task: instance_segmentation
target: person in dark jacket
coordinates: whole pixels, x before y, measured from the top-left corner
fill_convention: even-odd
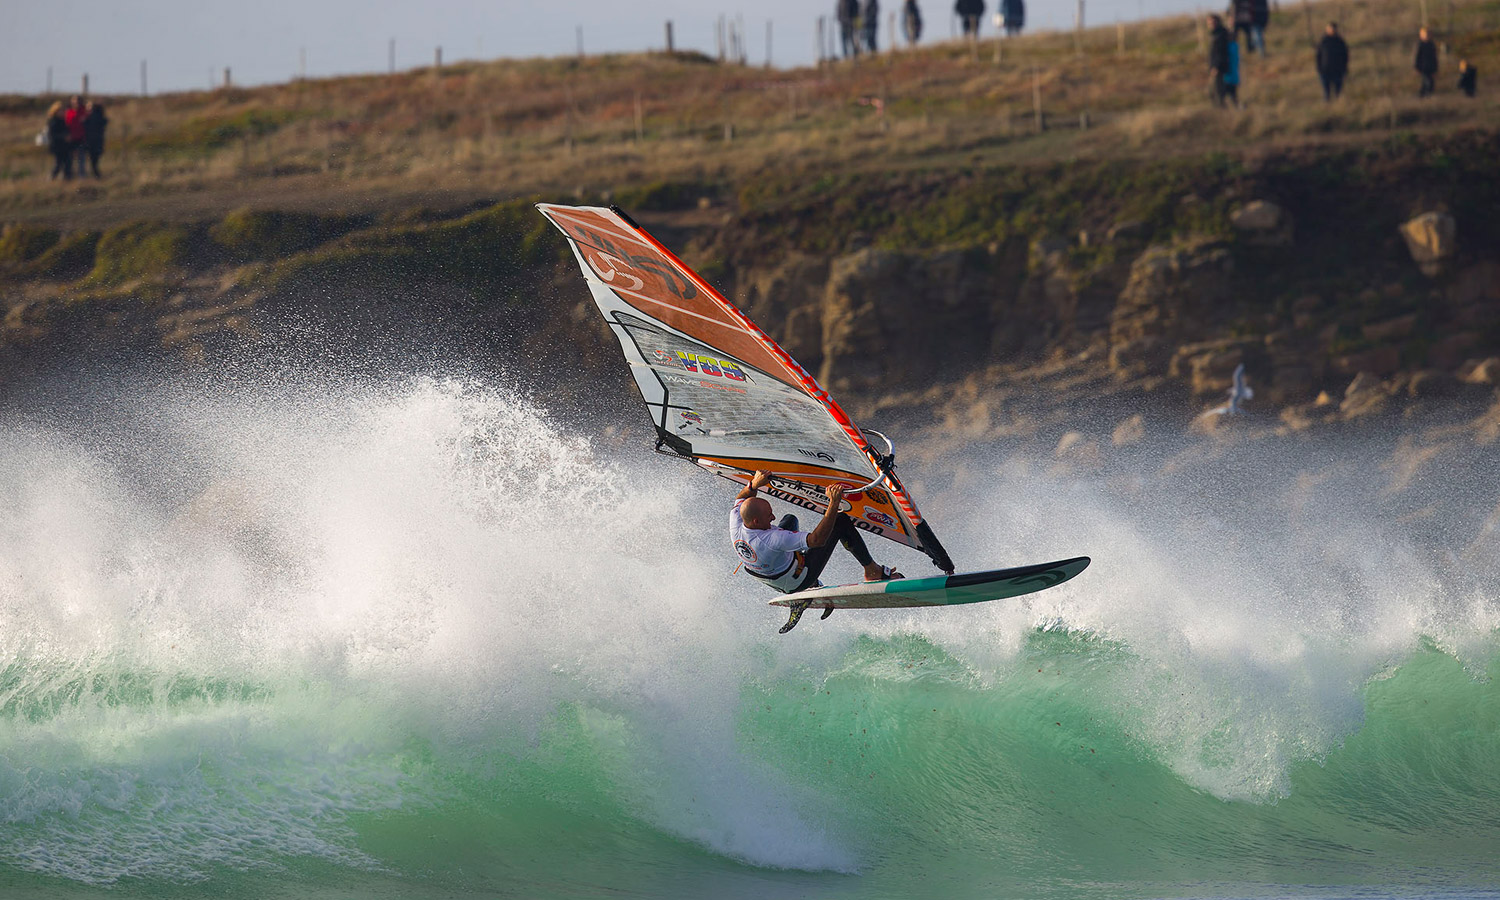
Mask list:
[[[95,178],[100,178],[99,160],[104,150],[105,132],[108,122],[103,105],[92,101],[86,104],[87,113],[85,119],[85,148],[90,166]]]
[[[1002,23],[1007,36],[1018,36],[1024,27],[1025,19],[1025,7],[1024,0],[1001,0]]]
[[[1229,92],[1226,78],[1230,73],[1231,61],[1229,48],[1233,40],[1219,15],[1210,15],[1208,20],[1210,28],[1210,39],[1208,57],[1208,63],[1211,75],[1214,103],[1222,107]]]
[[[879,11],[879,5],[878,0],[864,0],[861,12],[860,20],[863,42],[865,49],[872,54],[878,53],[877,42]]]
[[[909,45],[916,45],[920,38],[923,25],[920,10],[915,0],[905,0],[902,13],[903,32]]]
[[[70,180],[72,176],[73,149],[71,143],[63,104],[59,101],[53,103],[49,111],[46,125],[47,145],[54,158],[54,166],[50,177],[54,180],[60,176],[66,180]]]
[[[1265,30],[1269,22],[1270,9],[1269,0],[1250,0],[1249,4],[1251,18],[1249,36],[1254,45],[1254,49],[1264,57],[1266,53],[1265,42]],[[1253,49],[1247,45],[1247,50]]]
[[[1416,49],[1414,67],[1421,77],[1419,92],[1419,97],[1426,97],[1435,92],[1435,77],[1438,71],[1438,50],[1436,45],[1429,35],[1428,29],[1424,27],[1419,30],[1419,42]]]
[[[847,59],[858,55],[860,48],[855,28],[859,13],[859,0],[837,0],[836,15],[840,31],[843,57]]]
[[[1466,59],[1461,59],[1459,63],[1460,74],[1457,86],[1467,97],[1472,98],[1476,96],[1477,88],[1477,69]]]
[[[983,0],[958,0],[955,4],[955,13],[961,18],[963,35],[968,38],[978,38],[985,7]]]
[[[1340,96],[1344,80],[1348,69],[1349,53],[1347,45],[1339,33],[1337,23],[1329,22],[1326,27],[1325,34],[1317,48],[1316,65],[1325,96],[1325,101],[1330,101]]]
[[[1253,50],[1253,39],[1252,35],[1253,21],[1253,13],[1250,0],[1231,0],[1228,10],[1229,21],[1232,32],[1232,40],[1238,41],[1243,32],[1247,52]]]

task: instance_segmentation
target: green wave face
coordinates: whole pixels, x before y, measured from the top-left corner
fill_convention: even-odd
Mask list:
[[[13,428],[0,436],[0,493],[12,513],[0,530],[0,895],[59,897],[1050,897],[1494,895],[1500,874],[1500,635],[1484,584],[1447,585],[1401,537],[1318,522],[1280,538],[1254,513],[1214,528],[1176,508],[1165,523],[1066,484],[1041,497],[993,475],[1018,506],[998,519],[959,505],[950,546],[1004,565],[1090,552],[1096,561],[1076,580],[1018,601],[944,610],[841,612],[780,639],[756,586],[735,575],[719,529],[730,492],[703,481],[609,463],[546,416],[502,393],[425,381],[399,390],[286,399],[220,398],[206,422],[201,399],[159,407],[155,443],[109,454],[57,432]],[[1341,565],[1299,563],[1297,545]]]

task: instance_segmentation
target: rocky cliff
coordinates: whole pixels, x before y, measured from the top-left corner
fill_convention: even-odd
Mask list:
[[[1500,281],[1500,186],[1492,176],[1494,136],[1464,135],[1234,160],[1218,156],[1167,162],[1085,162],[964,172],[765,175],[738,185],[685,186],[618,199],[726,292],[858,413],[897,416],[974,437],[1048,434],[1092,410],[1169,408],[1185,423],[1217,400],[1242,362],[1257,393],[1257,411],[1292,429],[1400,408],[1410,399],[1485,395],[1499,374]],[[244,209],[215,222],[127,223],[98,233],[9,225],[0,240],[5,318],[0,330],[0,383],[12,394],[42,370],[161,359],[197,365],[266,352],[509,370],[557,396],[613,402],[628,389],[569,256],[525,200],[454,211],[396,210],[378,214],[318,215]]]

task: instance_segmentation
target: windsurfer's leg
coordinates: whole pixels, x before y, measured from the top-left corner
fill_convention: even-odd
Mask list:
[[[865,567],[874,565],[873,559],[860,534],[847,514],[840,513],[836,520],[831,539],[821,546],[808,549],[804,555],[806,572],[797,590],[804,590],[815,583],[830,560],[836,546],[841,545]]]
[[[862,566],[874,565],[874,561],[858,529],[848,515],[841,513],[836,522],[833,534],[847,551],[851,553]]]

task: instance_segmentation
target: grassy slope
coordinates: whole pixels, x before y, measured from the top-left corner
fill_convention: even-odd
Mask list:
[[[1232,115],[1207,108],[1199,28],[1189,19],[1158,20],[1126,27],[1122,55],[1114,26],[1087,32],[1080,55],[1073,34],[1040,34],[1007,43],[997,64],[993,41],[973,48],[957,43],[814,70],[776,71],[721,65],[693,55],[642,55],[464,64],[431,70],[144,98],[110,98],[113,122],[107,163],[115,174],[102,184],[59,186],[43,180],[44,155],[31,144],[45,100],[15,97],[0,101],[0,217],[100,227],[123,218],[204,219],[246,204],[296,210],[367,212],[416,205],[456,206],[480,198],[607,192],[662,181],[702,184],[705,192],[732,190],[756,173],[810,170],[945,170],[1090,158],[1156,159],[1213,153],[1253,154],[1300,144],[1359,143],[1394,133],[1427,133],[1500,124],[1500,93],[1486,88],[1476,102],[1457,97],[1452,89],[1458,55],[1471,57],[1485,79],[1500,68],[1500,0],[1455,4],[1439,99],[1417,103],[1408,55],[1418,16],[1417,4],[1370,0],[1285,7],[1272,18],[1269,58],[1246,57],[1245,111]],[[1308,24],[1339,17],[1352,44],[1353,69],[1345,102],[1325,107],[1312,70]],[[1034,89],[1039,89],[1049,128],[1038,135],[1033,116]]]

